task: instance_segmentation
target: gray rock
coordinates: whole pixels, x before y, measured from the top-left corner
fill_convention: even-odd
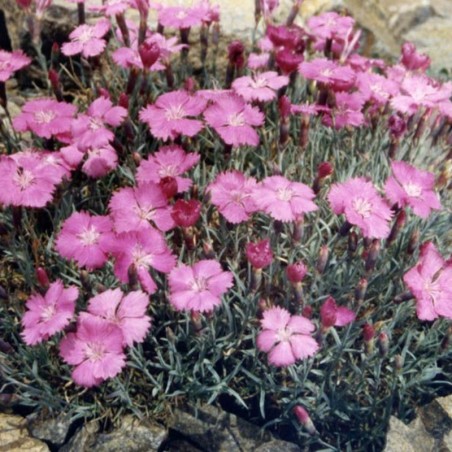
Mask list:
[[[56,446],[62,445],[65,441],[68,432],[71,425],[71,421],[69,416],[63,414],[55,418],[49,418],[37,413],[33,413],[27,417],[29,431],[33,437],[49,442]]]
[[[301,452],[302,449],[296,445],[296,444],[281,440],[276,440],[276,439],[263,444],[256,449],[255,448],[255,452]]]
[[[66,444],[59,449],[59,452],[84,452],[91,449],[91,445],[95,440],[95,436],[98,431],[99,427],[98,423],[95,421],[91,421],[86,423],[80,428],[75,433]]]
[[[408,425],[405,424],[401,421],[393,416],[390,418],[390,426],[386,443],[385,452],[432,452],[435,442],[435,441],[428,433],[419,417]]]

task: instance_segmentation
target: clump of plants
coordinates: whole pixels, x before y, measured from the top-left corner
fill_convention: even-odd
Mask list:
[[[426,75],[431,61],[407,42],[395,64],[360,55],[360,33],[351,17],[331,11],[309,19],[304,28],[294,24],[301,2],[297,0],[285,24],[276,23],[272,16],[278,2],[256,1],[256,40],[252,45],[237,41],[222,45],[219,8],[205,0],[189,7],[171,7],[144,0],[108,0],[93,8],[88,1],[77,1],[79,23],[61,46],[55,43],[50,56],[42,53],[39,26],[51,2],[16,0],[27,14],[35,54],[0,50],[0,98],[4,114],[0,127],[1,283],[0,362],[3,404],[68,413],[75,418],[98,417],[112,419],[127,411],[164,420],[174,406],[186,403],[217,403],[291,440],[314,448],[366,450],[381,448],[391,413],[408,420],[421,397],[450,390],[451,287],[449,165],[451,144],[452,84]],[[9,79],[32,64],[42,73],[42,88],[20,93],[26,98],[20,113],[11,118],[8,107]]]

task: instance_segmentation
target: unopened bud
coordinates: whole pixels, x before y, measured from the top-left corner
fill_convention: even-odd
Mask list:
[[[365,264],[365,268],[366,272],[371,272],[374,268],[380,252],[381,244],[379,239],[374,239],[369,249],[367,258]]]
[[[386,332],[381,332],[378,337],[378,348],[381,356],[383,356],[383,357],[387,355],[389,350],[389,338]]]
[[[318,258],[316,263],[316,267],[315,267],[318,273],[322,274],[325,270],[328,261],[329,255],[329,249],[327,245],[322,245],[320,249]]]
[[[169,342],[173,344],[174,344],[177,342],[177,338],[173,331],[170,327],[166,327],[165,330],[166,337]]]
[[[149,69],[150,67],[156,63],[161,54],[160,47],[154,42],[150,43],[145,41],[139,45],[138,51],[142,62],[145,69]]]
[[[386,242],[388,246],[389,245],[395,240],[397,236],[406,224],[406,215],[405,210],[401,210],[398,214]]]
[[[89,276],[89,272],[86,270],[81,270],[80,273],[80,280],[83,288],[87,291],[91,291],[92,287],[91,282]]]
[[[164,177],[160,180],[159,185],[167,199],[171,199],[172,198],[177,194],[178,188],[177,180],[173,177],[169,176],[165,176],[167,177]]]
[[[402,356],[399,354],[397,354],[394,358],[394,367],[397,373],[400,373],[403,368],[404,364],[404,360]]]
[[[138,274],[136,265],[133,263],[129,266],[128,271],[128,283],[130,290],[138,290]]]
[[[375,329],[371,324],[367,323],[363,325],[362,330],[363,337],[366,354],[370,354],[373,352],[374,348]]]
[[[142,159],[140,154],[136,151],[135,150],[132,154],[133,162],[134,160],[135,165],[139,166],[141,162]]]
[[[41,288],[45,290],[49,289],[50,281],[48,275],[46,271],[43,267],[37,267],[35,273],[36,273],[36,277]]]
[[[304,306],[302,310],[302,316],[308,319],[312,318],[313,313],[313,309],[312,307],[308,305],[309,306]]]
[[[367,279],[363,278],[358,282],[358,284],[355,289],[355,301],[359,306],[364,300],[364,298],[367,290],[368,284],[368,283]]]
[[[199,334],[201,332],[202,328],[202,317],[200,313],[196,311],[192,310],[190,315],[192,324],[194,329],[195,333]]]
[[[358,247],[358,235],[355,231],[351,231],[348,236],[348,251],[349,255],[353,255],[356,251]]]
[[[207,239],[208,240],[204,240],[202,245],[203,249],[204,256],[208,259],[211,259],[215,258],[215,253],[213,247],[213,245],[211,241]]]
[[[118,100],[118,105],[126,109],[130,108],[129,107],[129,96],[125,93],[121,93]]]
[[[409,240],[407,247],[407,252],[410,256],[414,253],[417,248],[419,244],[420,235],[420,231],[416,228],[412,233]]]
[[[314,435],[318,433],[306,409],[300,405],[298,405],[293,408],[293,411],[295,415],[300,423],[307,431],[310,435]]]

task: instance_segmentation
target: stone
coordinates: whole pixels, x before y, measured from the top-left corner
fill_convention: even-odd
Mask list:
[[[49,451],[48,446],[43,442],[37,439],[30,437],[27,427],[27,420],[20,416],[0,413],[0,452],[17,452],[21,451],[40,452],[44,452]]]
[[[27,417],[28,424],[28,428],[32,436],[50,443],[55,446],[59,446],[64,443],[71,425],[71,420],[69,416],[62,414],[60,416],[53,418],[49,418],[39,413],[33,413]]]
[[[394,416],[391,416],[390,421],[390,425],[384,452],[431,452],[435,444],[435,440],[429,435],[420,418],[418,417],[408,425],[405,424]]]
[[[298,446],[296,444],[281,440],[274,439],[270,441],[263,444],[256,449],[255,448],[255,452],[301,452],[302,449]]]
[[[79,428],[66,444],[62,446],[59,450],[59,452],[84,452],[91,449],[91,443],[95,441],[95,436],[99,429],[99,424],[95,421],[89,421]]]

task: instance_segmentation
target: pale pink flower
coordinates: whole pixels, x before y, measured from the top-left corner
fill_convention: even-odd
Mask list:
[[[31,59],[27,56],[20,50],[19,51],[9,52],[0,49],[0,82],[6,82],[13,74],[15,72],[27,66],[31,63]]]
[[[344,214],[348,222],[361,228],[363,235],[370,238],[384,238],[388,236],[390,231],[389,221],[391,220],[392,213],[390,208],[377,192],[372,183],[361,177],[350,179],[342,183],[337,183],[333,185],[328,195],[328,199],[332,209],[335,214]]]
[[[313,339],[311,335],[315,328],[313,323],[308,319],[300,315],[291,315],[286,309],[279,307],[274,307],[264,311],[261,323],[262,331],[257,335],[256,344],[259,350],[268,353],[268,359],[269,363],[278,367],[284,367],[292,365],[298,360],[305,359],[315,354],[319,347],[318,343]]]
[[[82,313],[79,317],[76,333],[70,333],[60,342],[60,355],[67,364],[76,366],[72,372],[72,378],[79,386],[92,387],[98,385],[108,378],[112,378],[121,372],[122,368],[126,365],[126,357],[123,350],[123,346],[124,338],[120,327],[99,317],[86,313]]]
[[[391,161],[392,176],[387,179],[385,186],[386,195],[391,202],[401,207],[410,206],[414,213],[424,219],[428,217],[432,210],[437,210],[441,208],[441,204],[434,190],[435,180],[435,174],[426,171],[422,171],[407,163],[402,161]]]
[[[105,16],[109,17],[111,16],[115,16],[119,14],[124,14],[127,10],[133,6],[133,3],[129,0],[107,0],[104,4],[97,9],[105,13]]]
[[[135,343],[142,343],[148,332],[151,326],[151,318],[145,313],[149,304],[149,295],[141,291],[134,291],[130,292],[126,295],[118,288],[113,290],[109,289],[93,297],[89,301],[87,310],[91,314],[102,318],[116,325],[121,329],[123,336],[123,346],[131,346]]]
[[[55,282],[51,283],[44,296],[40,294],[34,294],[27,300],[26,304],[27,310],[21,321],[23,329],[21,335],[27,345],[35,345],[43,341],[48,339],[56,333],[62,331],[70,322],[74,314],[75,306],[75,302],[79,294],[78,289],[74,286],[70,286],[65,289],[63,283],[59,278]]]
[[[204,116],[208,124],[219,134],[226,144],[236,147],[243,145],[257,146],[259,143],[259,136],[253,127],[258,127],[264,124],[264,115],[259,109],[248,104],[240,96],[234,95],[226,95],[218,97],[204,112]]]
[[[428,55],[418,53],[416,48],[414,44],[410,42],[405,42],[402,47],[402,53],[400,61],[408,70],[421,70],[419,71],[424,72],[429,68],[431,61]]]
[[[177,192],[180,193],[188,191],[192,184],[192,180],[180,176],[195,166],[199,161],[200,155],[196,153],[187,153],[180,147],[176,145],[164,146],[160,148],[158,152],[141,161],[136,174],[136,178],[139,183],[153,182],[157,184],[165,177],[170,177],[175,178],[177,185]]]
[[[134,188],[128,187],[122,188],[114,193],[110,201],[109,206],[115,229],[117,233],[151,228],[150,221],[159,229],[165,232],[173,228],[175,224],[171,216],[171,209],[168,205],[167,199],[159,185],[151,182],[141,184]]]
[[[312,201],[315,195],[312,189],[303,183],[293,182],[282,176],[271,176],[264,179],[255,189],[253,193],[253,197],[258,208],[277,220],[285,222],[296,220],[305,213],[317,210],[316,204]]]
[[[364,123],[364,116],[361,110],[363,107],[365,99],[359,92],[350,93],[342,92],[337,92],[335,95],[335,108],[330,110],[329,114],[323,116],[322,123],[331,127],[338,129],[344,127],[351,126],[358,127]]]
[[[362,72],[357,74],[356,81],[356,85],[360,93],[366,101],[370,101],[377,104],[377,105],[384,106],[392,96],[398,94],[399,90],[398,84],[393,81],[388,79],[382,75],[377,74],[370,72]]]
[[[421,247],[421,251],[418,263],[406,273],[403,278],[404,282],[417,300],[416,309],[418,318],[422,320],[433,320],[441,316],[452,319],[452,265],[449,260],[446,262],[436,248],[433,243],[427,242]]]
[[[323,39],[338,39],[345,40],[354,26],[355,20],[349,16],[343,16],[335,12],[326,12],[319,15],[312,16],[307,22],[307,25],[311,33],[318,38]]]
[[[230,222],[236,224],[248,220],[253,212],[257,211],[257,207],[252,195],[253,191],[256,186],[256,180],[251,177],[247,178],[241,171],[234,170],[219,174],[213,182],[208,185],[207,191],[210,195],[210,200],[217,208],[220,213]]]
[[[269,71],[267,72],[254,74],[253,76],[245,76],[235,79],[232,85],[233,90],[248,102],[255,101],[265,102],[270,101],[276,98],[276,91],[281,88],[288,85],[290,79],[286,76],[280,76],[276,71]]]
[[[83,24],[79,26],[73,31],[70,33],[69,37],[72,41],[63,44],[61,50],[64,55],[71,56],[81,54],[86,58],[100,55],[106,47],[106,41],[103,39],[110,29],[110,22],[106,19],[101,19],[94,25]]]
[[[335,299],[332,297],[330,295],[322,305],[320,309],[320,316],[322,328],[326,330],[333,326],[344,326],[354,321],[356,317],[355,313],[349,309],[343,306],[337,306]]]
[[[28,101],[23,107],[21,113],[13,119],[13,125],[16,130],[22,132],[31,131],[39,136],[47,139],[60,134],[64,134],[70,132],[70,124],[73,117],[76,112],[76,106],[63,102],[58,102],[49,98],[42,98],[40,99]]]
[[[108,144],[97,148],[91,148],[86,151],[87,158],[82,167],[82,171],[90,177],[95,179],[103,177],[118,167],[118,157],[114,148]]]
[[[100,268],[105,264],[108,259],[109,245],[114,239],[114,235],[112,231],[112,222],[110,218],[106,216],[93,216],[86,212],[74,212],[70,217],[65,220],[57,237],[55,245],[57,252],[63,257],[67,259],[73,259],[79,267],[86,267],[90,269]]]
[[[266,68],[268,65],[270,57],[270,53],[263,53],[259,54],[255,53],[250,53],[248,57],[248,59],[247,64],[250,69],[259,69]]]
[[[176,262],[176,258],[169,249],[162,234],[153,228],[146,229],[148,230],[135,231],[119,234],[116,243],[111,243],[110,250],[115,259],[115,265],[114,270],[115,274],[120,281],[124,283],[129,283],[129,270],[131,265],[134,265],[139,279],[143,287],[147,293],[151,294],[155,292],[157,287],[149,272],[151,268],[163,273],[169,273],[174,267]]]
[[[168,279],[170,291],[169,298],[171,305],[178,311],[185,310],[197,312],[208,312],[213,310],[217,306],[221,304],[221,297],[233,284],[233,274],[228,271],[223,271],[220,263],[214,260],[202,260],[191,266],[181,264],[170,272]]]
[[[158,21],[162,26],[171,28],[182,29],[188,29],[194,26],[201,25],[202,19],[204,15],[204,12],[201,8],[197,7],[169,6],[165,6],[160,9],[158,16]]]
[[[118,127],[123,121],[127,115],[127,110],[120,106],[113,106],[111,100],[105,97],[101,96],[92,103],[87,110],[86,114],[82,114],[72,121],[71,125],[74,142],[83,149],[90,148],[98,148],[106,145],[114,139],[114,135],[112,131],[106,128],[106,126]]]
[[[198,96],[192,96],[187,92],[181,90],[163,94],[157,98],[155,104],[149,105],[141,110],[139,116],[141,121],[145,122],[149,125],[152,135],[163,140],[174,139],[180,135],[192,137],[196,135],[203,127],[203,123],[199,120],[189,119],[191,117],[200,115],[206,106],[206,101]]]

